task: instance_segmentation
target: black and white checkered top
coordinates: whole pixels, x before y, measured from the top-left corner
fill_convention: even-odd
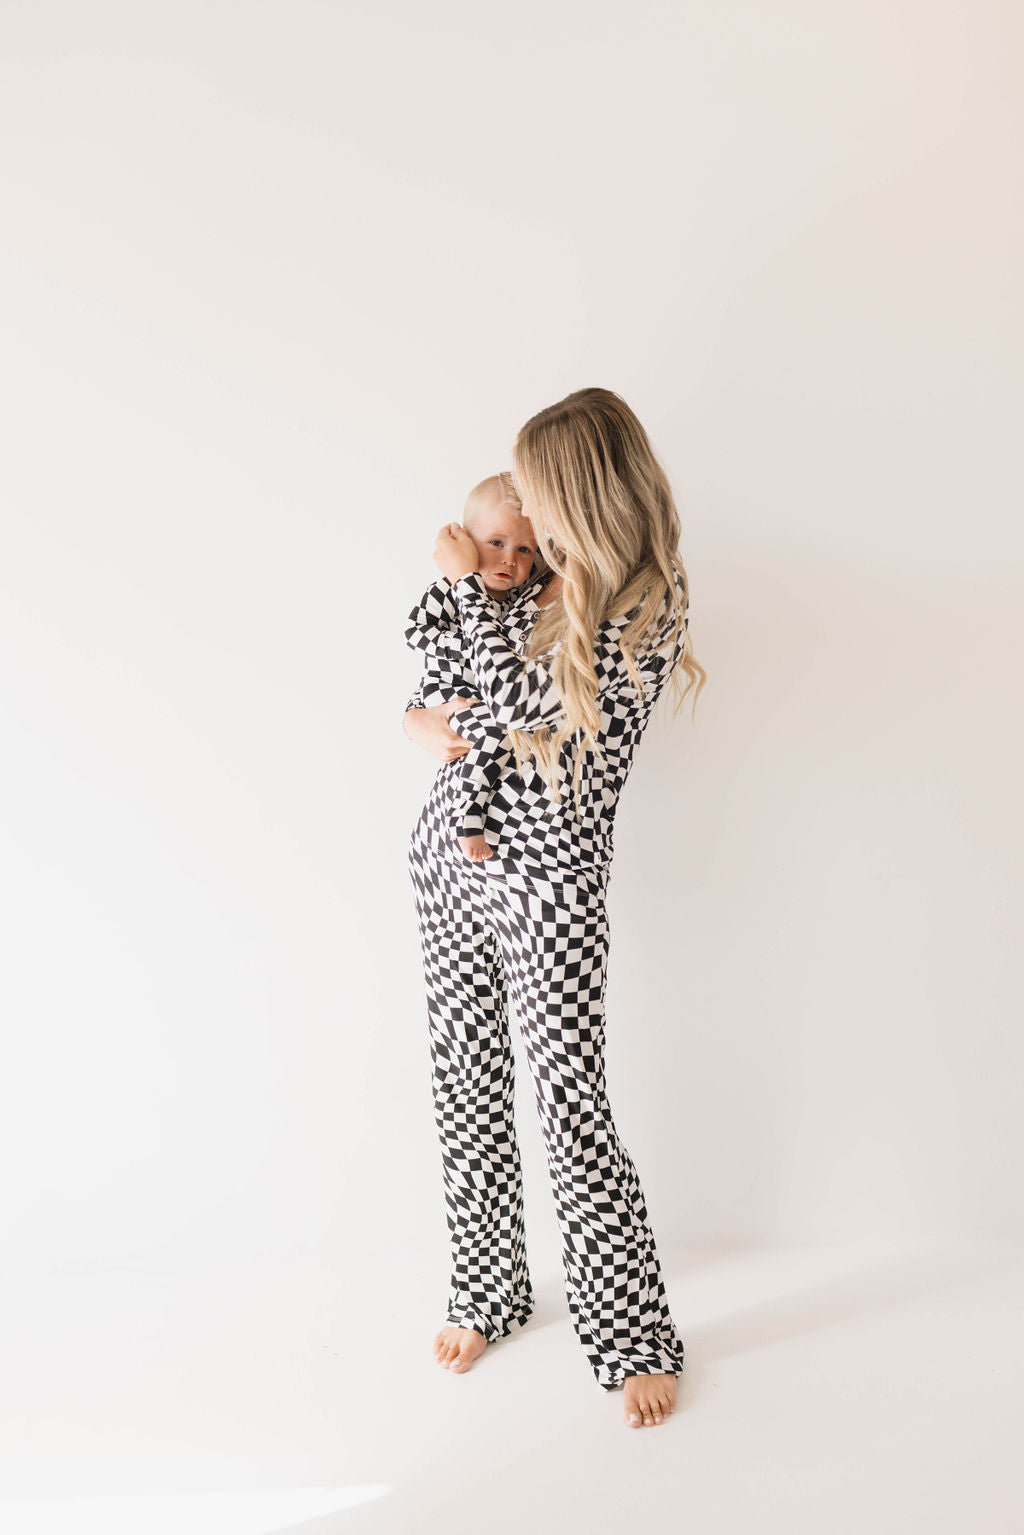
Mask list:
[[[416,694],[407,706],[432,706],[458,695],[479,697],[468,641],[462,631],[458,605],[447,577],[440,577],[430,585],[409,615],[405,629],[406,644],[424,657],[424,668]],[[523,600],[527,592],[537,596],[544,580],[536,579],[511,592],[499,594],[486,593],[493,615],[498,618],[512,647],[518,650],[528,634],[538,609],[534,600]]]
[[[488,866],[504,861],[552,872],[558,868],[606,870],[612,860],[614,815],[639,742],[661,694],[683,652],[683,631],[673,640],[674,621],[666,599],[652,637],[635,658],[646,692],[640,696],[627,669],[620,639],[636,609],[605,619],[595,635],[594,664],[598,679],[600,759],[586,749],[580,769],[580,815],[578,819],[571,785],[579,748],[580,731],[563,743],[560,757],[562,806],[552,806],[543,778],[531,761],[517,775],[513,763],[503,770],[489,805],[484,835],[496,851]],[[460,717],[471,708],[482,708],[501,728],[533,731],[556,723],[565,714],[547,664],[550,657],[525,658],[523,651],[540,608],[536,600],[549,574],[528,582],[504,604],[489,596],[479,572],[468,573],[454,583],[438,582],[425,594],[426,612],[414,608],[406,633],[407,641],[418,627],[430,633],[434,616],[440,620],[424,650],[468,696],[479,697],[483,703],[451,712],[450,725],[458,733]],[[441,764],[415,831],[441,852],[450,852],[449,816],[457,789],[459,759]],[[422,679],[405,708],[422,707],[433,700]],[[454,604],[459,628],[449,628],[450,608]],[[681,574],[674,575],[680,598],[686,597]]]

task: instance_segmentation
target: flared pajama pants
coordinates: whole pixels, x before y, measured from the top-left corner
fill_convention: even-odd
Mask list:
[[[435,1118],[441,1146],[451,1257],[447,1320],[494,1340],[506,1336],[533,1312],[533,1294],[527,1266],[520,1159],[514,1120],[514,1062],[507,1011],[512,992],[535,1094],[562,1241],[562,1257],[570,1317],[600,1387],[614,1391],[628,1375],[681,1372],[684,1349],[668,1309],[660,1265],[638,1174],[613,1122],[605,1085],[605,1002],[608,926],[605,907],[608,869],[532,869],[494,856],[476,863],[426,833],[426,813],[412,834],[409,857],[424,962]]]

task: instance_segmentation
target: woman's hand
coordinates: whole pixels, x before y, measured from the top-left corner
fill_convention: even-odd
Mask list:
[[[434,706],[407,710],[404,715],[403,728],[409,737],[442,762],[456,760],[470,750],[471,743],[458,735],[448,724],[448,716],[455,710],[469,704],[480,703],[480,699],[457,697]]]
[[[466,574],[479,570],[479,555],[473,539],[459,524],[450,522],[443,525],[438,534],[434,550],[434,559],[444,575],[453,583]]]

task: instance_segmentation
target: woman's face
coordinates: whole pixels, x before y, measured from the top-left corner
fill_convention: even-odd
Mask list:
[[[522,515],[530,521],[538,538],[544,537],[543,516],[539,503],[531,492],[524,491],[522,503]]]
[[[529,520],[532,527],[542,554],[548,559],[552,545],[558,551],[558,546],[545,523],[545,513],[540,503],[533,494],[523,488],[522,515]]]

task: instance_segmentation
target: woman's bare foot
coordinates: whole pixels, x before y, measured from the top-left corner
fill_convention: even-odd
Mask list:
[[[661,1424],[666,1416],[675,1410],[676,1378],[674,1374],[649,1374],[626,1377],[623,1384],[624,1400],[624,1415],[627,1425],[633,1427]]]
[[[448,1324],[437,1333],[434,1340],[434,1356],[440,1364],[459,1373],[465,1373],[485,1349],[487,1341],[483,1335],[475,1330]]]
[[[479,861],[493,855],[493,850],[487,842],[482,834],[475,834],[470,836],[459,836],[458,841],[464,853],[474,861]]]

